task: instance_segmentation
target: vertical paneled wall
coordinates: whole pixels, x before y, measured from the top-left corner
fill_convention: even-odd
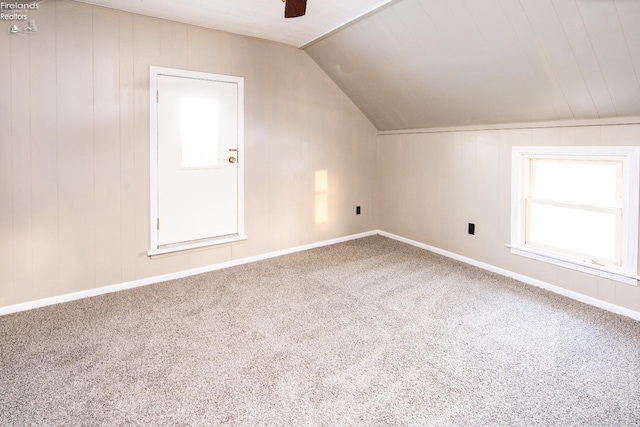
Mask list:
[[[632,286],[511,254],[506,245],[510,243],[511,199],[511,147],[526,145],[640,145],[640,125],[616,125],[609,126],[555,127],[526,129],[444,132],[386,135],[379,137],[379,229],[496,266],[640,312],[640,287]],[[475,236],[467,233],[467,223],[475,223]]]
[[[373,207],[375,181],[376,129],[305,53],[289,46],[63,0],[48,0],[34,14],[39,29],[37,34],[13,36],[0,33],[0,82],[0,306],[3,306],[187,269],[376,229]],[[245,77],[245,179],[246,227],[248,242],[151,258],[146,255],[149,242],[149,65],[240,76]],[[328,173],[326,222],[316,223],[316,170]],[[362,205],[363,214],[355,217],[355,205]]]

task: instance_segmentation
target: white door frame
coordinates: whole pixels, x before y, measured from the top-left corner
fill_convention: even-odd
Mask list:
[[[149,100],[150,110],[150,248],[147,252],[149,256],[184,250],[229,243],[247,239],[244,228],[244,78],[161,67],[150,66],[150,96]],[[158,122],[157,83],[159,75],[233,83],[237,84],[238,92],[238,140],[237,144],[238,152],[238,232],[237,236],[195,242],[164,248],[159,248],[158,241],[158,230],[157,225],[158,209]]]

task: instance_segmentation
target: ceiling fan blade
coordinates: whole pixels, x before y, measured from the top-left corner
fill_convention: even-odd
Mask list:
[[[285,18],[292,18],[301,16],[305,15],[306,10],[306,6],[307,0],[286,0],[285,7]]]

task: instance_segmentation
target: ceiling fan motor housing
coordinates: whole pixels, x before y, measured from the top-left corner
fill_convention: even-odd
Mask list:
[[[290,18],[299,17],[305,15],[306,10],[306,6],[307,0],[285,0],[285,18]]]

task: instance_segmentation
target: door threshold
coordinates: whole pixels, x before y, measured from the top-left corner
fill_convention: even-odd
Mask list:
[[[226,237],[210,239],[193,242],[187,242],[166,247],[152,249],[148,250],[147,254],[149,257],[153,256],[194,249],[202,248],[227,244],[247,240],[249,236],[243,235],[235,235]]]

